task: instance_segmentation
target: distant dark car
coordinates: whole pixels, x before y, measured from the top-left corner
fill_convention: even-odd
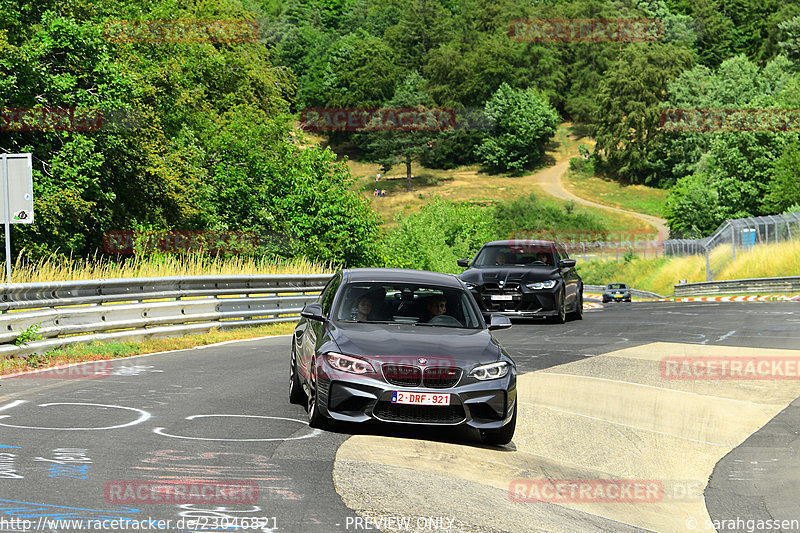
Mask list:
[[[558,323],[564,323],[567,318],[582,319],[583,305],[583,283],[575,268],[576,261],[569,258],[563,245],[551,241],[511,240],[489,242],[480,249],[471,264],[467,259],[458,259],[458,266],[470,268],[459,275],[487,313],[498,312],[511,317],[546,317]]]
[[[478,306],[462,281],[453,275],[421,271],[394,269],[354,269],[337,272],[322,292],[317,303],[307,304],[294,331],[290,364],[290,402],[307,404],[309,425],[320,428],[332,422],[376,422],[441,426],[468,426],[479,430],[483,443],[506,444],[512,439],[516,424],[516,370],[513,360],[489,331],[512,326],[507,317],[498,314],[491,316],[488,326]]]
[[[602,295],[602,300],[604,304],[611,301],[620,301],[631,302],[631,292],[629,287],[623,283],[608,283],[605,288]]]

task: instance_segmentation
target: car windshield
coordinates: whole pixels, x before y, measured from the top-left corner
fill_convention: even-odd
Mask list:
[[[555,265],[555,258],[552,247],[547,244],[526,244],[523,246],[516,246],[500,245],[486,246],[481,249],[473,262],[470,266],[477,267],[514,266]]]
[[[625,289],[627,288],[625,284],[619,283],[611,283],[613,284],[608,284],[607,287],[609,289]]]
[[[352,322],[412,324],[422,326],[432,326],[475,329],[484,327],[479,314],[467,292],[461,289],[428,285],[366,282],[364,283],[351,283],[344,286],[333,315],[337,321]]]

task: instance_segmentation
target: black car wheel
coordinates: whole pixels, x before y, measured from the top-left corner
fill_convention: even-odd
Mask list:
[[[308,423],[311,428],[325,428],[327,425],[327,419],[320,413],[318,403],[318,391],[315,372],[312,365],[310,372],[309,386],[310,390],[308,396],[307,411]]]
[[[290,373],[289,396],[289,402],[292,404],[297,404],[301,405],[307,401],[305,394],[296,369],[296,357],[294,347],[292,348],[292,356],[290,362]]]
[[[566,313],[565,296],[563,290],[560,294],[558,308],[558,314],[552,317],[551,318],[551,322],[559,324],[564,324],[566,321]]]
[[[581,290],[578,294],[576,308],[570,315],[570,319],[575,320],[583,320],[583,295]]]
[[[482,443],[490,445],[504,445],[510,443],[515,432],[517,415],[516,405],[510,423],[497,430],[482,430],[480,433]]]

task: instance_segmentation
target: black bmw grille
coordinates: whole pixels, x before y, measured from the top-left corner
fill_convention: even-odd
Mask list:
[[[382,368],[385,377],[388,382],[394,385],[414,387],[421,385],[422,376],[422,372],[420,368],[411,365],[389,364],[384,364]]]
[[[447,388],[455,386],[459,381],[461,374],[461,369],[454,367],[441,366],[439,367],[432,367],[424,369],[424,386],[432,388]]]
[[[498,283],[493,283],[489,282],[484,284],[483,291],[484,293],[493,294],[511,294],[518,293],[520,284],[518,281],[508,281],[502,286]]]
[[[465,419],[465,413],[462,405],[438,406],[426,406],[395,404],[390,402],[382,401],[377,403],[374,411],[374,415],[383,420],[401,422],[438,424],[453,424],[461,422]]]

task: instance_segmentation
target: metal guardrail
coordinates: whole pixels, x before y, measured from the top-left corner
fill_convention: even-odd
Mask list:
[[[155,338],[205,332],[215,328],[229,328],[297,320],[301,307],[315,299],[331,275],[289,275],[199,276],[92,280],[16,284],[0,286],[0,359],[45,352],[65,345],[99,340]],[[19,333],[36,324],[41,325],[37,333],[45,339],[18,346],[13,344]]]
[[[679,284],[674,286],[674,296],[678,297],[729,294],[753,294],[767,292],[800,292],[800,276],[792,277],[759,278]]]
[[[665,297],[654,292],[644,291],[640,290],[631,288],[631,295],[637,298],[660,299]],[[584,292],[589,291],[601,293],[605,290],[605,285],[584,285]]]

